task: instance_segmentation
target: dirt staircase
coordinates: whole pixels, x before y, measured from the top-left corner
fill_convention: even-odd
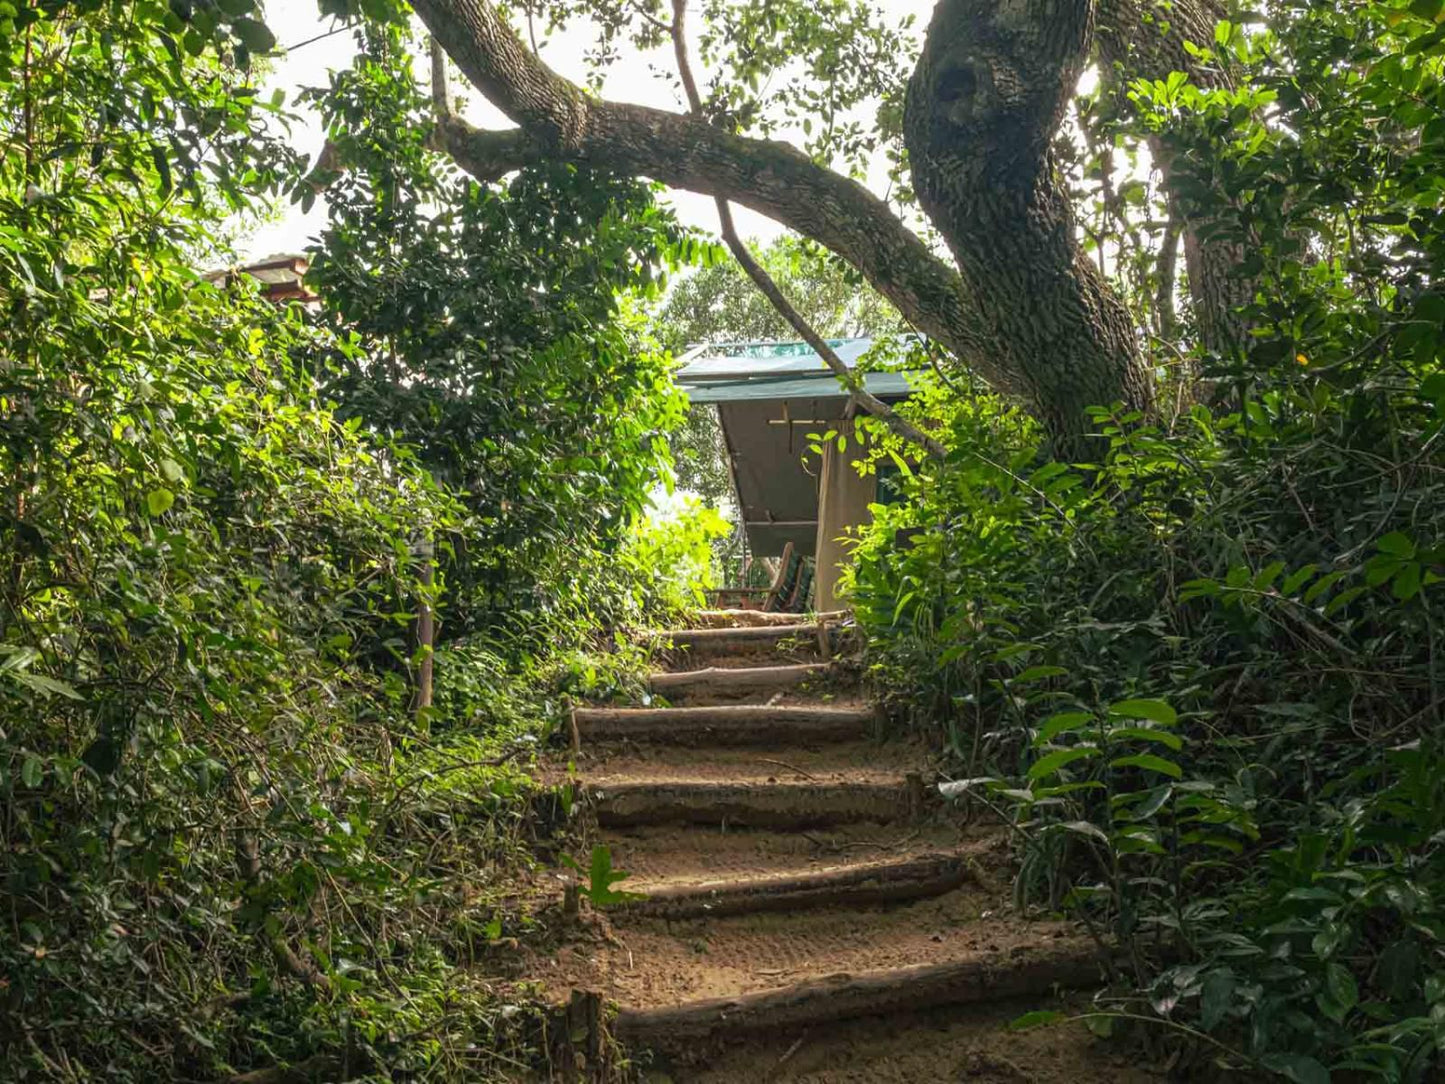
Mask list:
[[[631,877],[620,885],[640,898],[601,910],[583,936],[538,965],[539,977],[552,997],[615,1003],[611,1030],[651,1081],[1118,1081],[1137,1079],[1095,1048],[1081,1027],[1071,1043],[1008,1031],[1004,1024],[1019,1013],[1053,1004],[1055,991],[1094,985],[1100,976],[1094,949],[1071,925],[1023,921],[1009,913],[1006,841],[999,826],[968,824],[942,804],[924,772],[928,759],[918,746],[878,740],[874,712],[834,658],[844,631],[834,624],[802,620],[761,626],[713,627],[673,633],[651,690],[668,706],[576,710],[574,765],[596,822],[594,838]]]

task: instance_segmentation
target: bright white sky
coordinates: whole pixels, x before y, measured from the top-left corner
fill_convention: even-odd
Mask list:
[[[283,89],[292,108],[300,87],[325,85],[327,72],[348,66],[356,49],[352,31],[346,30],[279,55],[264,90]],[[325,208],[320,200],[306,216],[297,205],[288,206],[279,220],[261,225],[238,244],[243,259],[259,259],[276,253],[300,253],[325,225]],[[653,76],[650,64],[671,58],[662,54],[646,56],[624,49],[622,58],[610,69],[603,93],[607,98],[681,110],[683,106],[676,90]],[[266,19],[282,47],[291,47],[328,32],[335,24],[318,16],[315,0],[269,0]],[[541,56],[563,74],[580,81],[584,75],[581,58],[590,38],[580,26],[541,44]],[[716,233],[717,223],[712,198],[675,190],[669,197],[683,222]],[[292,131],[295,146],[314,160],[325,141],[317,116],[308,110]],[[734,208],[740,233],[764,241],[784,232],[776,223],[743,208]],[[476,124],[496,128],[511,126],[499,113],[473,93],[461,101],[464,114]],[[916,12],[920,24],[925,23],[933,0],[885,0],[898,13]]]

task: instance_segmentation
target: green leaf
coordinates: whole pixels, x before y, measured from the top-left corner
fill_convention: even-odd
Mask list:
[[[1342,571],[1334,571],[1326,574],[1313,584],[1305,593],[1303,599],[1306,604],[1313,604],[1317,598],[1331,587],[1346,574]]]
[[[175,494],[170,490],[160,486],[146,495],[146,507],[152,517],[159,517],[173,506],[175,499]]]
[[[1406,601],[1414,597],[1420,591],[1423,567],[1417,562],[1412,561],[1405,564],[1392,581],[1392,593],[1395,598],[1402,601]]]
[[[1255,590],[1262,592],[1268,591],[1285,567],[1285,562],[1277,560],[1271,563],[1257,574],[1252,585]]]
[[[1181,768],[1173,762],[1153,754],[1139,754],[1115,759],[1109,762],[1111,767],[1135,767],[1164,774],[1177,780],[1182,778],[1183,773]]]
[[[1031,766],[1027,774],[1030,781],[1043,778],[1078,760],[1098,756],[1099,750],[1089,747],[1054,750],[1042,757]]]
[[[1109,714],[1133,718],[1147,719],[1168,726],[1177,723],[1177,715],[1174,709],[1164,701],[1156,699],[1130,699],[1117,702],[1109,706]]]
[[[1329,1071],[1313,1057],[1297,1054],[1275,1053],[1266,1055],[1261,1059],[1264,1066],[1298,1084],[1330,1084],[1331,1078]]]
[[[1379,539],[1376,544],[1379,551],[1402,559],[1411,559],[1415,557],[1416,551],[1416,545],[1409,537],[1401,532],[1396,531],[1388,534]]]
[[[1043,721],[1033,743],[1037,747],[1042,746],[1060,734],[1076,730],[1087,725],[1094,720],[1094,716],[1087,712],[1061,712],[1050,716]]]
[[[1061,1012],[1048,1010],[1036,1010],[1021,1015],[1011,1020],[1008,1025],[1009,1029],[1015,1031],[1024,1031],[1061,1022],[1068,1019],[1067,1015]]]
[[[1017,685],[1067,674],[1071,671],[1064,667],[1048,665],[1036,665],[1028,668],[1012,678],[1010,683]]]
[[[25,671],[14,671],[11,676],[19,683],[33,690],[48,694],[58,695],[72,700],[81,701],[85,699],[75,688],[66,682],[43,675]]]
[[[1293,596],[1314,574],[1317,569],[1315,564],[1311,563],[1303,566],[1291,574],[1280,586],[1280,593],[1287,597]]]
[[[1359,997],[1356,979],[1349,969],[1337,962],[1332,962],[1326,965],[1325,988],[1330,1000],[1343,1009],[1342,1015],[1353,1009],[1358,1003]]]
[[[28,787],[33,788],[38,787],[43,778],[44,766],[40,758],[32,754],[26,756],[21,766],[20,775],[22,782]]]
[[[1239,984],[1233,973],[1226,969],[1213,970],[1205,977],[1200,994],[1201,1028],[1207,1032],[1212,1031],[1224,1018],[1230,1008],[1234,993]]]
[[[1183,748],[1184,741],[1180,736],[1169,731],[1139,727],[1126,727],[1110,730],[1109,735],[1110,741],[1115,741],[1131,739],[1147,741],[1163,745],[1173,751],[1178,751]]]
[[[1055,826],[1051,826],[1073,834],[1084,836],[1095,839],[1107,845],[1110,843],[1109,836],[1098,826],[1088,821],[1080,820],[1061,823]]]
[[[171,168],[165,149],[157,144],[151,147],[152,160],[157,172],[159,189],[162,195],[169,195],[173,188]]]
[[[232,31],[241,42],[253,53],[269,53],[276,45],[276,38],[266,24],[254,18],[247,17],[238,19],[232,24]]]

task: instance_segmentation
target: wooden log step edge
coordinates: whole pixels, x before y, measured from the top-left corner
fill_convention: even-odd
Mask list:
[[[600,827],[622,827],[670,823],[723,824],[733,827],[780,830],[803,829],[837,824],[906,822],[918,816],[907,782],[875,782],[742,784],[722,782],[652,782],[622,783],[588,790]]]
[[[1050,994],[1055,988],[1084,988],[1099,984],[1102,969],[1097,950],[1090,942],[1074,941],[1031,947],[1010,954],[996,953],[949,962],[836,975],[728,998],[707,999],[652,1009],[622,1009],[613,1022],[613,1034],[628,1044],[657,1049],[677,1049],[720,1034],[786,1032],[817,1024],[863,1016],[916,1011],[941,1005],[995,1002],[1008,998]]]
[[[686,744],[690,743],[749,744],[757,742],[858,737],[865,735],[876,721],[872,709],[799,706],[719,705],[670,708],[576,708],[574,715],[579,736],[596,740],[636,739],[662,743]]]
[[[824,620],[833,623],[845,620],[849,615],[848,611],[841,610],[815,614],[792,613],[742,609],[701,610],[693,616],[698,628],[725,628],[755,626],[794,626]]]
[[[790,665],[741,668],[712,667],[700,670],[656,673],[649,678],[650,688],[656,692],[693,692],[697,691],[738,692],[795,687],[809,680],[824,678],[834,669],[831,663],[805,663]]]
[[[792,624],[772,626],[751,626],[678,630],[653,634],[650,638],[656,643],[682,648],[721,650],[733,647],[746,648],[773,646],[782,641],[795,639],[806,644],[816,639],[819,625],[811,621],[804,624]]]
[[[646,893],[646,897],[610,909],[615,917],[630,915],[678,919],[799,910],[823,906],[865,906],[941,895],[976,879],[972,872],[976,864],[968,853],[938,852],[864,865],[779,876],[765,876],[730,881],[677,884],[650,889],[644,884],[623,887]]]

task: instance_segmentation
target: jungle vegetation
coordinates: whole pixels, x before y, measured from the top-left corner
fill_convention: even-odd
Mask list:
[[[686,411],[669,380],[669,334],[773,334],[778,325],[739,293],[735,321],[709,325],[696,297],[739,284],[718,246],[676,221],[659,187],[685,188],[762,211],[797,233],[765,267],[815,328],[868,311],[924,336],[917,397],[902,409],[927,448],[872,420],[858,469],[894,464],[896,496],[860,539],[850,585],[871,671],[897,723],[936,741],[957,802],[982,804],[1017,827],[1020,907],[1071,913],[1120,952],[1093,1026],[1170,1048],[1187,1071],[1266,1071],[1294,1081],[1430,1079],[1445,1043],[1445,647],[1439,610],[1445,534],[1445,8],[1441,1],[939,0],[922,25],[885,3],[616,0],[318,0],[358,38],[355,62],[309,96],[329,127],[323,162],[300,161],[279,124],[292,106],[255,89],[276,41],[258,0],[28,0],[0,5],[0,734],[0,1078],[24,1080],[214,1079],[294,1061],[372,1079],[488,1079],[534,1056],[539,1014],[476,978],[532,931],[507,897],[515,871],[549,862],[572,801],[526,771],[573,697],[636,689],[639,661],[626,630],[680,619],[706,579],[716,517],[650,518],[647,497],[673,480],[669,440]],[[225,223],[283,201],[323,199],[329,224],[312,251],[316,312],[265,303],[246,279],[199,275],[225,258]],[[624,50],[656,55],[679,82],[675,109],[611,102],[595,90]],[[596,31],[590,67],[575,81],[543,64],[530,37],[575,24]],[[436,702],[416,711],[414,622],[423,606],[441,617]],[[449,67],[517,126],[482,131],[446,103]],[[429,91],[425,31],[441,46]]]

